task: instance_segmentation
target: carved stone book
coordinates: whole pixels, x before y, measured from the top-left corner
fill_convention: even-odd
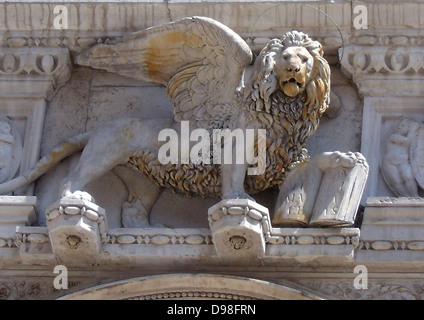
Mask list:
[[[333,226],[337,227],[353,225],[368,175],[368,167],[359,162],[352,168],[339,167],[327,169],[324,174],[315,204],[310,222],[310,226]]]

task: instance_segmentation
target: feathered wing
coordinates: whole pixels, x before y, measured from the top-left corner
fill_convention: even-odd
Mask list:
[[[197,126],[210,128],[225,127],[224,123],[233,112],[236,89],[239,85],[244,68],[252,62],[252,52],[244,40],[228,27],[212,19],[203,17],[192,17],[131,34],[111,44],[100,44],[80,54],[76,59],[77,64],[89,66],[102,69],[135,79],[159,83],[167,87],[167,93],[174,106],[175,121],[185,120],[196,121]]]

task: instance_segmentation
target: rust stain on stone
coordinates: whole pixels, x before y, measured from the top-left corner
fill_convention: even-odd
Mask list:
[[[146,68],[149,75],[153,80],[161,82],[169,79],[164,79],[161,77],[165,74],[161,71],[175,66],[175,61],[169,57],[169,52],[174,48],[178,48],[182,46],[186,39],[184,33],[180,32],[171,32],[159,37],[154,37],[150,42],[147,48],[147,55],[152,59],[146,59]]]

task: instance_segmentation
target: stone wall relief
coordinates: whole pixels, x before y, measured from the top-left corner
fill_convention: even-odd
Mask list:
[[[369,182],[364,193],[364,202],[367,197],[382,196],[417,196],[418,194],[411,175],[417,176],[417,170],[412,174],[412,167],[418,167],[411,162],[411,153],[408,146],[409,140],[420,141],[412,138],[413,133],[407,134],[394,132],[395,122],[403,117],[416,121],[422,118],[422,84],[424,70],[422,66],[423,53],[419,46],[403,44],[400,37],[392,37],[394,46],[373,45],[345,46],[341,63],[343,72],[351,77],[363,99],[363,115],[361,152],[366,158],[370,167]],[[393,141],[387,140],[391,133]],[[389,98],[387,92],[392,92]],[[405,176],[400,178],[399,174]]]
[[[396,197],[417,197],[422,196],[423,180],[423,170],[422,157],[424,138],[424,128],[422,123],[405,117],[401,117],[394,125],[388,136],[384,142],[383,151],[381,158],[381,169],[382,175],[388,187]]]
[[[408,38],[393,37],[391,41],[397,46],[374,46],[366,45],[345,47],[345,54],[341,62],[343,71],[351,77],[363,99],[363,114],[361,152],[366,158],[369,164],[369,182],[364,192],[363,200],[365,208],[361,228],[361,240],[355,253],[358,261],[366,262],[372,260],[373,254],[378,252],[380,259],[387,261],[398,259],[403,262],[418,261],[421,257],[423,245],[422,210],[423,202],[421,186],[421,160],[423,95],[422,86],[424,71],[422,64],[423,53],[419,46],[401,42]]]
[[[14,146],[11,150],[12,163],[9,169],[11,176],[18,172],[22,174],[34,165],[38,159],[39,155],[44,117],[47,102],[58,88],[68,81],[70,77],[70,69],[69,50],[62,48],[37,48],[24,47],[20,48],[2,48],[0,55],[0,94],[3,98],[0,102],[0,113],[2,128],[7,131],[8,122],[10,127]],[[33,186],[27,186],[13,190],[15,195],[33,195]],[[5,182],[10,179],[4,167],[0,176],[0,181]],[[2,150],[8,149],[6,141],[2,141]],[[2,137],[7,140],[7,133],[3,132]]]
[[[323,56],[322,45],[303,33],[295,31],[286,33],[281,39],[272,39],[254,60],[248,44],[229,28],[209,18],[192,17],[131,34],[93,47],[77,56],[75,60],[77,64],[105,70],[134,79],[163,84],[174,107],[174,118],[119,118],[94,130],[76,136],[56,147],[29,170],[0,185],[0,192],[4,194],[23,187],[33,182],[63,159],[82,150],[78,164],[63,181],[58,200],[46,210],[47,226],[54,253],[60,261],[68,263],[96,263],[102,243],[108,242],[108,231],[105,212],[84,189],[87,184],[113,169],[121,176],[128,190],[129,197],[122,207],[122,226],[129,228],[150,228],[149,212],[163,186],[187,195],[215,196],[223,200],[209,209],[208,217],[216,250],[220,256],[231,258],[239,256],[260,258],[265,255],[267,240],[281,232],[274,233],[268,208],[255,203],[250,195],[280,185],[280,195],[273,223],[282,227],[293,226],[353,226],[368,171],[365,159],[360,153],[327,152],[309,159],[305,145],[307,138],[316,131],[320,118],[328,107],[330,100],[330,68]],[[249,174],[259,168],[235,162],[235,152],[231,163],[218,166],[208,163],[214,155],[203,152],[199,163],[185,163],[182,159],[187,155],[182,152],[177,163],[162,164],[158,152],[160,147],[158,138],[163,129],[170,129],[179,136],[184,135],[183,121],[191,122],[187,130],[204,129],[209,135],[216,129],[265,130],[266,136],[262,143],[267,156],[261,164],[259,154],[262,147],[260,140],[251,148],[258,153],[257,167],[263,166],[261,173]],[[54,66],[42,57],[41,66],[53,70]],[[137,173],[131,174],[118,168],[121,164]],[[225,138],[218,145],[224,149]]]
[[[370,181],[364,194],[368,197],[407,197],[411,198],[422,197],[422,182],[421,145],[423,140],[422,127],[423,126],[420,102],[418,98],[407,97],[402,99],[395,98],[390,101],[386,99],[376,98],[369,98],[375,106],[366,109],[366,118],[365,123],[375,123],[374,128],[364,128],[362,143],[363,152],[370,165],[370,177],[374,178]],[[374,137],[369,138],[370,134]]]
[[[20,134],[16,128],[13,128],[13,124],[8,117],[0,117],[0,181],[4,182],[13,178],[17,172],[20,165],[22,153],[22,139]]]

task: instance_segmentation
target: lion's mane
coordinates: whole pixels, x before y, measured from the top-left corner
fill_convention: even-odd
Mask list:
[[[301,32],[293,31],[285,34],[282,39],[273,39],[262,49],[255,62],[255,76],[250,94],[252,99],[251,108],[257,111],[262,111],[269,112],[271,105],[271,101],[270,97],[278,88],[278,82],[274,73],[275,61],[284,49],[291,46],[300,46],[305,47],[312,56],[314,60],[313,65],[313,71],[310,79],[307,79],[306,88],[307,99],[305,103],[310,107],[310,111],[319,108],[321,114],[325,112],[329,104],[330,74],[330,69],[328,63],[323,57],[323,51],[320,43],[312,40],[309,36]]]

